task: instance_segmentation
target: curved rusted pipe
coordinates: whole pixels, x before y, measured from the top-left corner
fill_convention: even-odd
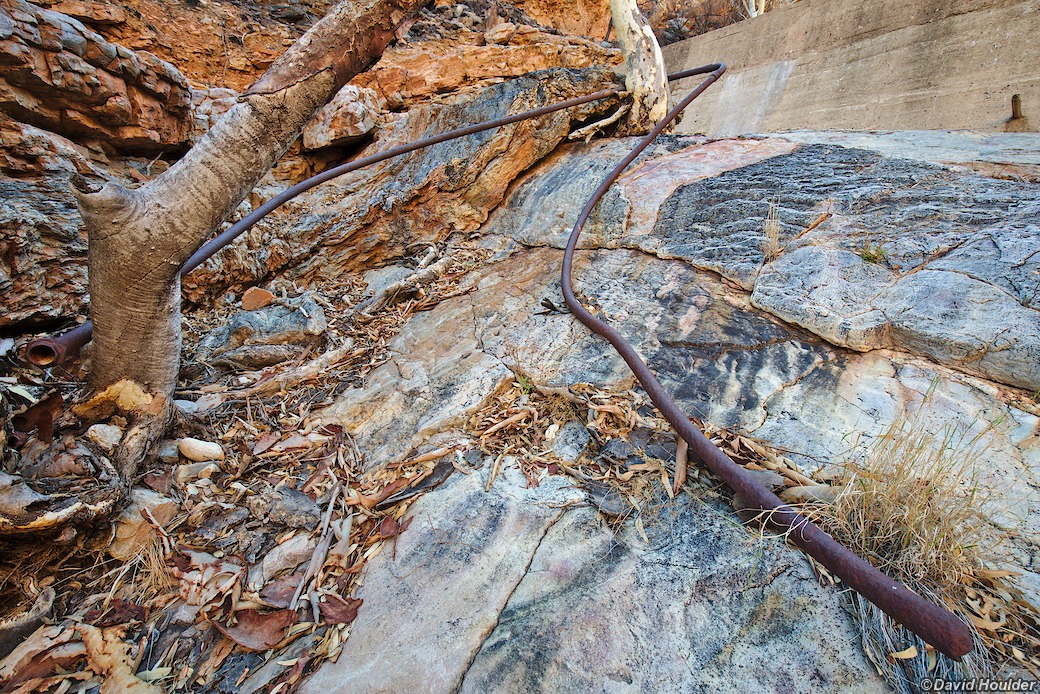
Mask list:
[[[609,341],[627,363],[657,408],[687,443],[690,449],[708,468],[748,502],[766,513],[769,521],[788,532],[789,539],[851,587],[935,648],[953,658],[959,658],[973,649],[972,629],[957,616],[914,593],[900,582],[888,576],[849,550],[757,482],[744,468],[737,464],[695,427],[665,390],[631,345],[614,329],[585,309],[575,296],[572,285],[573,255],[582,229],[593,209],[626,167],[698,96],[719,78],[726,69],[724,64],[713,64],[685,72],[684,76],[708,74],[707,78],[678,104],[612,171],[596,190],[578,217],[565,249],[562,272],[562,287],[566,305],[581,322]]]
[[[324,182],[367,166],[423,148],[476,133],[620,94],[620,90],[602,90],[594,93],[493,120],[457,129],[392,148],[327,170],[290,187],[270,199],[196,250],[180,269],[181,276],[190,272],[284,203]],[[71,331],[55,336],[36,338],[27,345],[26,358],[30,363],[44,368],[58,365],[76,356],[83,345],[91,339],[92,321],[87,321]]]

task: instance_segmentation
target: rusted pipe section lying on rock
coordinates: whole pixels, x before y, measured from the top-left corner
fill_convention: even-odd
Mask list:
[[[769,522],[787,532],[789,539],[848,585],[929,644],[950,657],[959,658],[973,649],[972,628],[955,615],[914,593],[849,550],[757,482],[744,468],[737,464],[695,427],[665,390],[631,345],[614,329],[592,314],[577,300],[572,287],[573,256],[581,232],[593,209],[626,167],[698,96],[719,78],[726,69],[724,64],[713,64],[685,72],[681,75],[709,74],[707,78],[675,107],[612,171],[594,193],[578,217],[568,241],[563,259],[562,286],[566,305],[581,322],[610,342],[630,367],[656,407],[687,443],[690,450],[734,491],[765,514]]]

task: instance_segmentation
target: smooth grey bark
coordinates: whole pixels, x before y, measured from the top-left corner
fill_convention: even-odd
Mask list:
[[[646,133],[667,114],[669,105],[667,74],[661,49],[651,28],[640,11],[635,0],[610,0],[610,8],[613,24],[625,62],[626,89],[632,94],[632,105],[617,135],[632,135]]]

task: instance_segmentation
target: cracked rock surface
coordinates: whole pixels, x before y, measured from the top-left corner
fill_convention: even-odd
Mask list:
[[[517,691],[695,691],[749,680],[776,691],[885,692],[885,687],[855,645],[857,636],[851,619],[841,608],[838,594],[819,587],[803,559],[776,539],[751,539],[722,506],[708,508],[687,497],[647,524],[648,543],[629,527],[616,535],[565,477],[552,477],[531,490],[519,470],[506,470],[485,493],[486,470],[458,476],[417,503],[409,531],[400,536],[395,552],[384,552],[370,563],[363,593],[365,605],[336,664],[325,665],[304,687],[304,692]]]
[[[1027,402],[1037,381],[1038,309],[1021,291],[1040,261],[1040,233],[1035,224],[1040,189],[1028,182],[997,179],[938,164],[931,146],[914,158],[895,159],[876,151],[772,138],[710,142],[668,137],[625,175],[595,213],[574,265],[576,290],[586,303],[625,334],[688,414],[737,429],[785,449],[809,472],[853,459],[907,410],[928,397],[921,416],[928,428],[995,423],[977,478],[1000,502],[984,509],[993,526],[1013,532],[1000,551],[1028,595],[1040,600],[1040,443],[1040,410]],[[749,678],[772,691],[870,691],[883,688],[866,662],[837,594],[817,587],[802,556],[748,534],[728,511],[680,497],[663,505],[641,538],[629,524],[611,530],[565,478],[551,477],[529,490],[518,471],[507,466],[486,493],[486,470],[455,477],[415,505],[416,520],[393,552],[372,562],[360,595],[366,602],[338,664],[323,667],[306,691],[441,691],[462,690],[697,691]],[[631,143],[606,141],[562,146],[518,179],[478,232],[491,258],[465,278],[467,290],[412,318],[391,345],[392,358],[323,414],[352,432],[370,467],[401,459],[417,444],[449,440],[515,366],[537,383],[553,386],[583,382],[628,387],[632,376],[614,350],[567,314],[545,308],[563,305],[558,275],[566,233],[588,194]],[[777,249],[766,248],[765,224],[771,212],[779,223]],[[989,159],[1001,158],[999,143],[988,141]]]

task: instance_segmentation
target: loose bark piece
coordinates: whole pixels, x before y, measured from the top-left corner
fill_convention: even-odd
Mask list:
[[[24,612],[0,621],[0,659],[4,658],[40,626],[44,618],[50,615],[55,597],[55,591],[48,586],[36,599],[30,609]]]
[[[145,682],[135,676],[132,657],[130,651],[131,646],[122,640],[125,630],[121,627],[101,629],[85,624],[77,624],[75,628],[84,643],[91,669],[104,677],[100,694],[161,694],[162,690],[158,687]]]
[[[675,472],[673,492],[677,494],[685,483],[687,477],[688,453],[688,444],[682,437],[676,434],[677,447],[675,465]]]

